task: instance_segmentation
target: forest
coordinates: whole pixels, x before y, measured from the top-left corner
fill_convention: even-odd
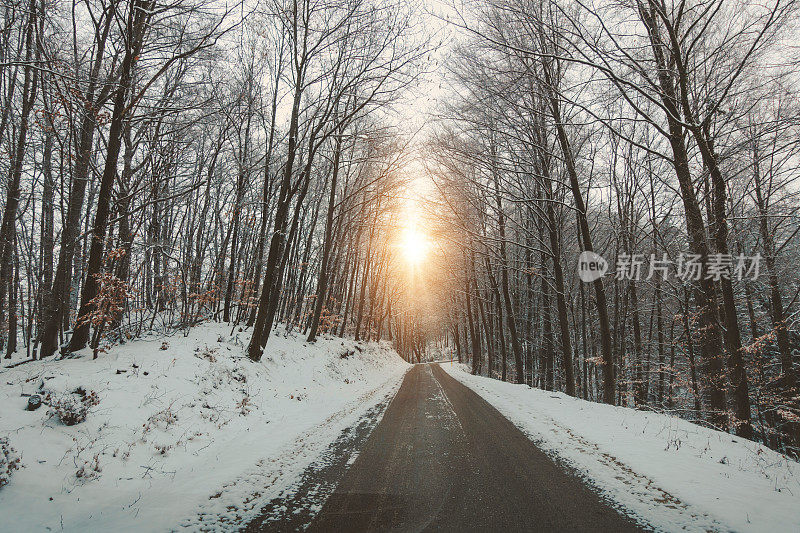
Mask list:
[[[671,414],[800,457],[800,393],[798,389],[800,286],[800,167],[799,4],[791,0],[486,0],[474,3],[371,0],[73,0],[3,0],[0,27],[0,206],[0,336],[4,366],[65,358],[86,348],[99,360],[112,347],[155,332],[185,335],[199,323],[218,322],[248,337],[247,356],[258,362],[274,335],[299,331],[310,343],[325,335],[390,341],[408,362],[455,358],[479,374],[598,402]],[[584,280],[580,269],[587,256],[606,270],[605,275]]]

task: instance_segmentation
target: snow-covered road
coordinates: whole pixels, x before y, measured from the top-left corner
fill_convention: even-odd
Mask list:
[[[575,477],[562,470],[513,425],[484,400],[434,365],[422,364],[409,371],[400,390],[350,469],[310,526],[309,531],[598,531],[631,532],[641,530],[636,523],[613,509]]]
[[[708,429],[672,416],[584,401],[560,393],[541,390],[473,375],[462,365],[451,363],[441,365],[449,374],[476,392],[524,432],[540,449],[579,475],[621,509],[647,520],[652,526],[665,531],[709,531],[800,532],[800,464],[759,444],[725,433]]]
[[[231,334],[227,326],[211,324],[192,329],[186,337],[153,338],[117,346],[94,362],[91,357],[33,362],[0,370],[0,436],[14,448],[23,465],[0,490],[0,531],[82,531],[269,530],[275,527],[359,527],[359,523],[415,529],[422,523],[469,529],[482,525],[524,530],[527,526],[619,529],[645,525],[662,531],[800,531],[800,464],[760,445],[661,414],[593,403],[555,393],[471,375],[465,367],[453,362],[409,367],[388,344],[361,344],[337,338],[322,339],[310,346],[299,335],[275,334],[262,361],[256,364],[244,356],[246,333]],[[85,405],[86,420],[70,426],[56,405]],[[24,410],[30,394],[42,394],[50,404],[33,411]]]

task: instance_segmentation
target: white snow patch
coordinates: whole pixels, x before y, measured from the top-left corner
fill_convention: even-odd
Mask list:
[[[763,532],[800,531],[800,464],[759,444],[725,433],[705,428],[672,416],[589,402],[558,393],[471,375],[464,365],[444,363],[440,366],[452,376],[479,394],[531,438],[538,447],[575,470],[615,504],[654,527],[666,531],[686,530],[693,531],[721,530]]]
[[[94,361],[89,354],[77,359],[38,361],[0,370],[0,438],[6,437],[22,458],[23,468],[15,472],[8,485],[0,489],[1,529],[12,531],[51,530],[78,531],[162,531],[174,528],[201,509],[214,511],[217,502],[209,497],[255,469],[263,474],[252,479],[260,483],[270,479],[265,464],[283,463],[282,480],[286,483],[338,436],[338,432],[397,389],[408,366],[386,343],[357,345],[352,341],[329,337],[309,346],[300,335],[273,334],[261,363],[254,363],[244,356],[249,333],[230,334],[230,326],[212,323],[192,329],[188,335],[145,339],[114,348]],[[48,414],[49,406],[26,412],[27,396],[44,388],[56,395],[69,397],[78,387],[97,394],[100,403],[91,407],[86,421],[69,427]],[[240,492],[226,490],[226,499],[247,496],[253,489],[242,484]],[[297,448],[304,438],[315,443],[304,451]]]

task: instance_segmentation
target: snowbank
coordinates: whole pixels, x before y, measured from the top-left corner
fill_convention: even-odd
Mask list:
[[[462,364],[442,363],[441,367],[481,396],[522,430],[541,448],[557,460],[572,468],[615,504],[654,527],[668,531],[685,530],[694,531],[722,530],[770,532],[800,531],[800,464],[756,443],[724,433],[704,428],[674,417],[584,401],[559,393],[540,390],[473,375]]]
[[[398,387],[408,366],[387,344],[356,345],[352,340],[322,339],[310,346],[297,336],[272,336],[262,363],[253,363],[243,355],[248,333],[230,334],[230,326],[211,324],[192,329],[188,337],[177,336],[132,342],[115,348],[93,361],[90,356],[60,361],[33,362],[0,372],[0,438],[6,438],[19,454],[23,466],[0,491],[0,529],[11,531],[43,530],[96,531],[169,530],[201,511],[213,509],[222,487],[258,467],[265,475],[253,479],[267,484],[276,457],[282,456],[282,483],[313,461],[313,454],[285,453],[304,434],[319,452],[348,425]],[[25,411],[29,394],[42,394],[71,408],[87,406],[87,421],[68,426],[47,404],[34,411]],[[251,487],[241,486],[243,495]]]

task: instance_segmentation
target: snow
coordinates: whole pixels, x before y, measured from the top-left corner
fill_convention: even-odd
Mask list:
[[[560,463],[569,467],[593,486],[606,498],[626,513],[655,528],[667,531],[685,530],[692,531],[724,530],[761,532],[800,531],[800,464],[759,444],[725,433],[705,428],[672,416],[589,402],[558,393],[471,375],[465,365],[444,362],[440,367],[481,396],[527,435],[539,447]]]
[[[198,529],[203,517],[227,515],[227,521],[251,518],[270,495],[285,489],[342,431],[397,390],[408,367],[387,343],[360,344],[337,338],[323,338],[308,346],[300,335],[273,334],[261,363],[254,363],[244,356],[249,333],[230,334],[230,325],[210,324],[192,329],[187,336],[155,337],[117,346],[93,361],[87,351],[78,359],[48,360],[0,369],[0,432],[19,453],[23,467],[15,472],[8,485],[0,489],[1,530],[20,531],[51,529],[69,531],[168,531],[179,526]],[[78,404],[82,396],[73,393],[77,388],[96,393],[100,403],[89,407],[86,421],[69,427],[50,414],[47,404],[34,411],[24,410],[29,398],[21,394],[38,394],[40,389]],[[247,508],[236,512],[231,503],[247,500]]]

